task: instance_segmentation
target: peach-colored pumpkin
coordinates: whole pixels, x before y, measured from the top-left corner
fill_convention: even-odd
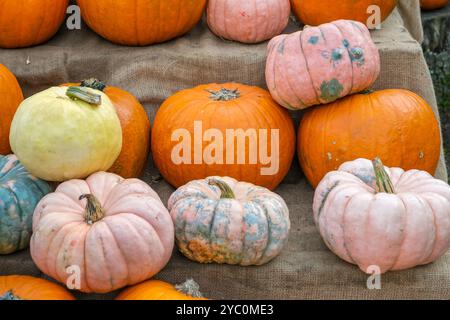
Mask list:
[[[363,272],[371,273],[376,269],[370,266],[378,266],[381,273],[391,270],[401,270],[433,262],[445,253],[450,246],[450,186],[443,181],[435,179],[428,172],[416,170],[405,171],[399,168],[385,168],[379,159],[372,161],[359,159],[354,161],[345,163],[336,171],[328,173],[319,185],[315,194],[313,208],[315,221],[326,244],[334,253],[347,262],[358,265]]]
[[[174,229],[170,215],[157,194],[145,183],[137,179],[124,179],[112,173],[99,172],[92,175],[86,180],[73,180],[62,183],[55,192],[44,197],[36,208],[33,221],[33,235],[31,241],[31,256],[40,270],[61,283],[66,283],[70,275],[65,271],[68,266],[78,266],[81,272],[80,291],[87,292],[106,293],[130,285],[136,284],[150,278],[161,270],[167,263],[172,253],[174,242]]]
[[[269,39],[280,34],[286,27],[289,21],[291,9],[289,0],[209,0],[207,10],[207,23],[212,32],[220,37],[245,43],[258,43]]]
[[[378,49],[372,40],[369,31],[366,26],[359,22],[346,20],[340,20],[317,27],[308,27],[301,31],[288,35],[281,35],[271,40],[268,47],[268,56],[266,68],[266,79],[268,87],[274,99],[280,104],[289,109],[304,109],[315,105],[329,103],[348,95],[362,91],[371,87],[378,77],[380,72],[380,57]]]

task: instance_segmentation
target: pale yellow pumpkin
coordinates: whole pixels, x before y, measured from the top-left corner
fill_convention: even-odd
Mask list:
[[[74,87],[69,88],[81,91],[81,96],[95,97],[97,101],[86,102],[81,99],[73,96],[69,97],[67,87],[53,87],[37,94],[27,99],[20,105],[11,125],[10,142],[13,151],[28,171],[39,178],[50,181],[63,181],[78,178],[84,178],[95,172],[108,170],[119,156],[122,146],[122,131],[119,119],[114,107],[107,95],[98,90]]]

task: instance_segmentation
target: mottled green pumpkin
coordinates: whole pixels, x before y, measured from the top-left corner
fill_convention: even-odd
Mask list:
[[[28,247],[30,238],[32,231],[32,218],[36,205],[46,194],[50,193],[51,189],[50,185],[46,182],[38,179],[29,174],[14,155],[0,156],[0,254],[9,254]]]

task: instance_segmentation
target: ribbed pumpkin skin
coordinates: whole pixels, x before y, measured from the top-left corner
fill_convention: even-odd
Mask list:
[[[175,286],[166,282],[161,281],[157,280],[150,280],[140,284],[130,287],[121,292],[116,298],[116,300],[208,300],[204,298],[195,298],[180,292],[176,290]]]
[[[268,56],[266,68],[266,79],[268,87],[274,99],[284,107],[295,110],[308,108],[314,105],[329,103],[350,94],[356,93],[371,87],[378,77],[380,72],[380,56],[367,28],[359,22],[344,20],[340,20],[329,24],[324,24],[318,27],[310,27],[298,32],[288,35],[281,35],[271,40],[268,47]]]
[[[47,182],[38,179],[29,174],[14,155],[0,156],[0,255],[5,254],[9,254],[24,249],[28,247],[32,231],[32,218],[35,207],[42,197],[51,192],[51,188]]]
[[[449,0],[420,0],[420,4],[422,9],[427,10],[434,10],[442,8],[446,6],[449,2]]]
[[[14,75],[4,66],[0,63],[0,99],[1,103],[0,122],[1,123],[0,130],[0,154],[5,155],[11,153],[11,149],[9,141],[10,128],[12,120],[17,109],[20,104],[24,99],[22,91],[18,82]]]
[[[170,215],[157,194],[145,183],[137,179],[124,179],[112,173],[99,172],[92,175],[86,180],[72,180],[60,184],[56,191],[42,199],[35,211],[33,219],[33,234],[30,246],[32,258],[39,269],[61,283],[66,283],[69,274],[65,271],[68,266],[79,266],[81,270],[81,292],[107,293],[128,285],[136,284],[148,279],[160,271],[168,262],[172,253],[174,241],[174,233]],[[86,200],[79,200],[80,196],[86,194],[92,194],[99,200],[105,216],[90,224],[85,215]]]
[[[338,171],[329,172],[316,190],[313,208],[315,221],[326,244],[334,253],[347,262],[358,265],[363,272],[372,273],[367,267],[377,265],[382,273],[392,270],[401,270],[433,262],[445,253],[450,248],[450,186],[440,180],[435,179],[427,172],[416,170],[405,171],[399,168],[385,168],[394,186],[395,194],[377,193],[372,162],[363,158],[343,164]]]
[[[37,45],[47,41],[56,33],[65,19],[67,6],[70,0],[2,0],[0,3],[0,47],[5,48],[19,48]]]
[[[366,13],[370,5],[377,5],[381,10],[381,21],[384,21],[391,13],[395,8],[397,4],[398,0],[339,0],[338,2],[334,0],[291,0],[292,9],[297,17],[306,25],[316,26],[324,23],[328,23],[340,19],[355,20],[367,25],[367,21],[372,14]]]
[[[273,100],[268,92],[260,88],[233,83],[217,84],[202,85],[195,88],[181,91],[174,95],[164,102],[157,113],[152,131],[152,153],[155,164],[165,179],[175,187],[179,187],[193,180],[205,178],[209,176],[224,175],[265,187],[272,190],[276,188],[286,175],[290,168],[295,151],[295,131],[292,119],[287,111],[282,108]],[[204,160],[202,164],[194,164],[195,152],[194,144],[192,142],[192,164],[183,164],[177,165],[172,161],[171,156],[173,149],[179,142],[171,141],[173,132],[182,129],[186,129],[194,140],[194,121],[202,121],[204,132],[210,129],[218,129],[225,138],[227,129],[243,130],[254,129],[259,133],[261,129],[267,129],[266,138],[270,135],[270,129],[279,130],[279,166],[277,174],[267,175],[262,175],[261,170],[269,166],[259,161],[255,164],[249,164],[249,160],[242,164],[237,164],[237,140],[235,137],[235,155],[234,164],[226,164],[226,150],[224,142],[224,164],[206,164]],[[212,99],[210,91],[218,92],[222,89],[238,90],[240,97],[229,101],[216,101]],[[245,153],[247,159],[250,152],[249,144],[247,142]],[[268,151],[272,148],[272,142],[270,136],[268,142]],[[203,151],[212,142],[203,142]],[[260,139],[264,136],[258,133]]]
[[[121,124],[122,130],[122,150],[118,158],[108,172],[114,173],[124,178],[138,178],[142,173],[146,165],[150,149],[150,135],[151,127],[149,118],[144,108],[136,98],[130,93],[117,87],[107,86],[103,91],[110,99],[115,108]],[[65,86],[80,85],[79,84],[65,84]]]
[[[212,32],[220,37],[245,43],[258,43],[269,39],[282,33],[289,21],[291,9],[289,0],[249,0],[245,1],[239,0],[209,0],[207,11],[207,22]]]
[[[0,276],[0,300],[9,294],[6,293],[11,292],[17,299],[24,300],[76,300],[65,288],[46,280],[29,276],[14,275],[12,276]]]
[[[112,0],[76,0],[81,9],[82,16],[85,22],[97,33],[108,40],[118,44],[134,46],[144,46],[152,44],[164,42],[175,38],[184,34],[191,30],[200,20],[206,5],[206,0],[156,0],[136,1],[126,0],[122,1]]]
[[[357,94],[343,99],[329,105],[317,107],[305,113],[300,125],[298,136],[298,151],[301,167],[312,186],[316,187],[322,178],[329,172],[338,169],[341,164],[359,158],[372,159],[379,156],[387,166],[424,170],[434,175],[439,161],[441,144],[439,124],[430,106],[419,96],[407,90],[383,90],[368,94]]]
[[[168,207],[175,225],[176,242],[180,251],[191,260],[203,263],[214,263],[246,266],[255,265],[263,265],[278,256],[288,239],[290,227],[289,211],[284,201],[281,197],[267,189],[226,177],[211,177],[206,179],[193,181],[178,189],[169,199]],[[221,199],[221,192],[218,187],[210,185],[209,182],[214,180],[223,181],[233,190],[236,198],[232,199]]]

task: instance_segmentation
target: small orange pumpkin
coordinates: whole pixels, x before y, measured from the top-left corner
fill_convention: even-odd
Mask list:
[[[150,280],[126,289],[120,293],[116,300],[208,300],[200,293],[198,284],[193,280],[191,279],[182,284],[174,286],[174,285],[158,280]]]
[[[9,138],[10,129],[12,120],[17,109],[20,104],[24,99],[22,91],[18,82],[14,75],[4,66],[0,63],[0,100],[1,104],[0,121],[0,155],[6,155],[11,153]]]
[[[56,284],[46,280],[29,276],[12,275],[14,276],[0,276],[0,301],[3,300],[75,300],[74,296],[64,288]]]
[[[420,0],[420,4],[422,9],[425,10],[433,10],[440,9],[446,6],[449,2],[449,0]]]
[[[327,105],[317,107],[305,113],[300,125],[298,136],[298,152],[300,163],[305,174],[314,188],[327,173],[338,169],[342,163],[360,158],[371,159],[380,157],[387,166],[404,168],[405,170],[416,169],[427,171],[434,176],[439,161],[441,144],[439,124],[431,108],[421,97],[411,91],[391,89],[364,94],[356,94]]]
[[[118,158],[113,165],[108,171],[116,174],[124,178],[136,178],[140,176],[145,168],[150,150],[150,133],[151,127],[149,118],[144,108],[136,98],[130,93],[122,89],[115,87],[106,86],[101,82],[95,79],[90,79],[82,82],[81,86],[88,87],[102,91],[110,98],[117,112],[122,128],[123,141],[122,144],[122,150]],[[80,84],[65,84],[65,86],[76,86]]]

